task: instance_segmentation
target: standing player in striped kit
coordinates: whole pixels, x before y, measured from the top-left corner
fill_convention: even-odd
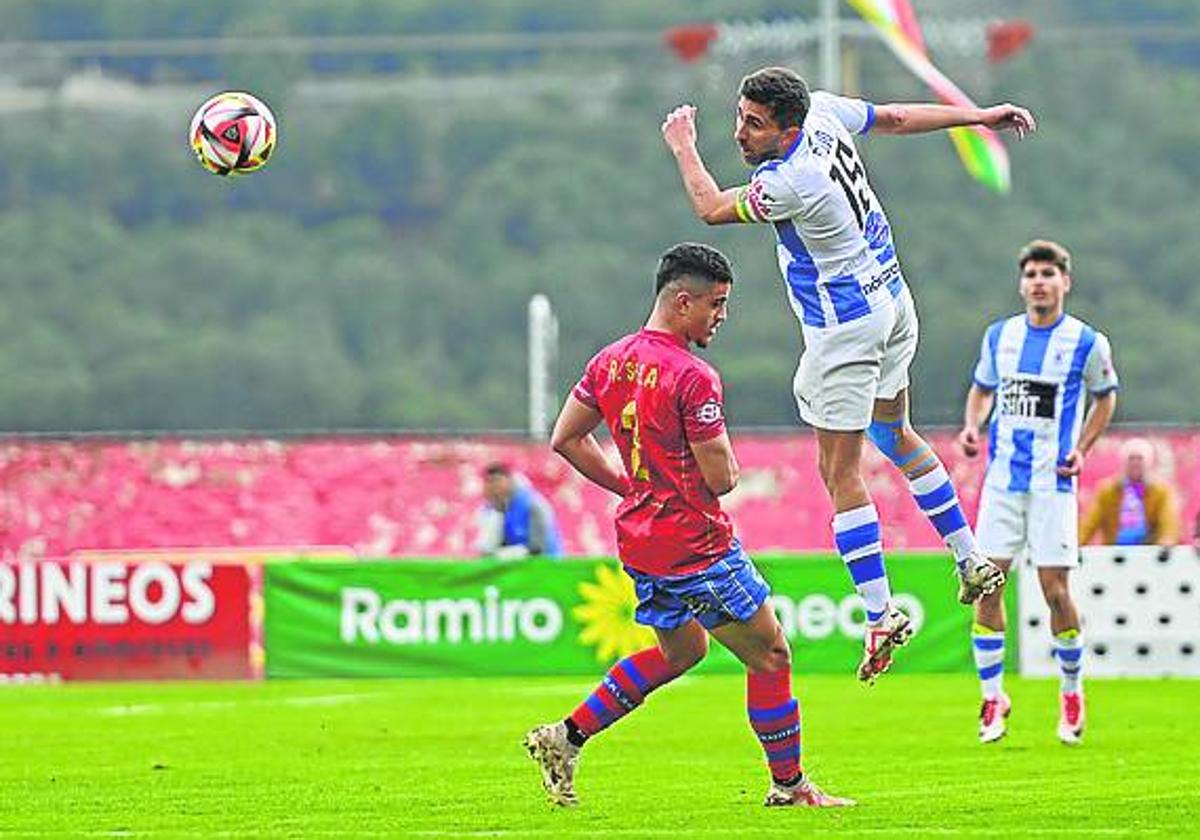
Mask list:
[[[696,151],[695,107],[686,104],[669,113],[662,126],[663,138],[675,157],[684,186],[696,214],[708,224],[767,222],[775,227],[779,263],[791,307],[801,323],[805,347],[793,386],[801,418],[816,429],[821,475],[834,506],[833,539],[864,602],[868,621],[858,678],[869,683],[890,666],[893,648],[905,643],[913,631],[908,617],[893,605],[882,550],[880,521],[860,470],[864,433],[907,478],[913,497],[954,556],[960,581],[959,600],[968,604],[1003,584],[1003,573],[980,553],[947,471],[933,450],[909,423],[908,370],[918,343],[918,317],[900,266],[888,219],[869,183],[852,135],[924,133],[968,124],[1015,131],[1020,137],[1036,128],[1027,110],[1008,104],[982,109],[926,104],[873,104],[820,91],[810,94],[804,79],[786,68],[762,68],[741,81],[734,137],[746,162],[756,167],[747,186],[721,190]]]
[[[762,746],[772,779],[765,806],[848,806],[854,801],[826,795],[802,771],[799,706],[792,693],[790,648],[767,598],[771,591],[736,538],[718,499],[737,485],[738,467],[724,423],[723,390],[717,371],[690,351],[691,344],[706,348],[725,319],[734,275],[726,258],[711,247],[685,242],[664,253],[657,272],[655,306],[644,329],[604,347],[589,363],[558,416],[551,445],[586,478],[622,497],[615,518],[619,559],[634,582],[637,597],[636,622],[654,628],[658,643],[618,662],[584,701],[562,721],[535,727],[524,743],[541,770],[544,788],[557,805],[576,805],[573,777],[577,758],[583,743],[640,706],[648,694],[698,663],[707,654],[709,633],[746,664],[748,720]],[[622,459],[614,463],[592,434],[602,421],[607,424]]]
[[[1006,571],[1014,557],[1027,550],[1051,613],[1051,630],[1061,671],[1059,738],[1066,744],[1080,743],[1084,725],[1084,705],[1081,678],[1083,649],[1078,612],[1069,591],[1069,571],[1079,563],[1076,481],[1087,455],[1106,428],[1115,410],[1118,380],[1107,338],[1079,319],[1064,313],[1064,300],[1071,287],[1070,254],[1056,242],[1035,240],[1019,252],[1020,293],[1026,304],[1025,312],[993,323],[984,334],[958,440],[965,454],[974,458],[980,448],[979,427],[991,412],[987,468],[977,524],[980,545]],[[1003,738],[1011,703],[1002,688],[1005,626],[1002,590],[982,597],[976,605],[972,641],[983,692],[979,736],[983,743]],[[1084,415],[1085,389],[1092,394],[1091,406]]]

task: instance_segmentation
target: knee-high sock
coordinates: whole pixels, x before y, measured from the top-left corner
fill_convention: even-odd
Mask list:
[[[850,573],[856,589],[864,602],[868,620],[875,621],[886,611],[891,594],[882,552],[881,533],[878,515],[873,503],[835,514],[833,521],[835,543]]]
[[[975,663],[981,684],[982,695],[986,699],[994,698],[1002,694],[1005,647],[1005,631],[992,629],[975,622],[972,629],[972,645]]]
[[[594,691],[570,714],[570,719],[584,735],[591,736],[606,728],[639,706],[650,692],[678,676],[679,672],[672,668],[663,655],[661,650],[656,646],[635,653],[616,663],[608,672]]]
[[[941,462],[937,461],[934,469],[914,479],[909,479],[910,490],[915,500],[954,555],[956,562],[961,564],[973,552],[977,552],[978,548],[975,537],[963,514],[953,483]]]
[[[800,715],[798,701],[793,697],[790,669],[763,673],[747,673],[747,707],[750,724],[762,746],[772,777],[778,782],[791,782],[802,773],[801,754]]]
[[[1075,629],[1069,629],[1054,635],[1054,655],[1059,663],[1061,675],[1061,692],[1066,693],[1076,693],[1080,691],[1082,684],[1083,645],[1079,630]]]

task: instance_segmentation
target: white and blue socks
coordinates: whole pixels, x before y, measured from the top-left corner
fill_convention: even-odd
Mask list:
[[[877,621],[886,612],[891,593],[883,558],[880,523],[876,509],[872,503],[835,514],[833,521],[835,544],[849,571],[857,592],[863,598],[868,621]]]
[[[997,698],[1003,691],[1003,683],[1005,648],[1005,631],[992,629],[976,622],[972,628],[972,645],[975,663],[981,686],[982,695],[985,700]]]
[[[944,466],[939,461],[933,470],[909,480],[910,491],[918,505],[928,518],[954,556],[957,565],[962,568],[971,554],[979,552],[975,537],[964,516],[954,487]]]
[[[1073,694],[1081,692],[1083,646],[1080,631],[1076,629],[1069,629],[1054,635],[1054,657],[1058,660],[1061,674],[1061,693],[1066,694]]]

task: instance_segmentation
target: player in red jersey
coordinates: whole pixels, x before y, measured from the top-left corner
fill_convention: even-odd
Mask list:
[[[559,415],[552,437],[553,448],[587,478],[622,497],[616,515],[618,554],[638,593],[635,620],[654,629],[659,643],[617,662],[592,693],[563,721],[534,728],[524,742],[540,769],[546,791],[558,805],[576,805],[573,777],[578,754],[585,741],[639,706],[650,692],[703,660],[711,633],[746,665],[748,717],[765,753],[772,780],[764,805],[845,806],[854,801],[826,795],[805,777],[801,764],[799,705],[792,694],[790,648],[767,598],[771,591],[734,535],[732,524],[717,499],[737,485],[738,467],[724,423],[722,385],[716,370],[691,352],[691,343],[706,348],[725,319],[734,276],[724,255],[706,245],[683,243],[664,253],[657,270],[655,306],[644,328],[605,347],[590,362]],[[611,460],[592,433],[603,420],[621,452],[621,464]]]

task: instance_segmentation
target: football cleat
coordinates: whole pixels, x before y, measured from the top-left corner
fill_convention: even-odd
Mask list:
[[[957,567],[956,572],[959,579],[959,588],[958,597],[961,604],[972,604],[982,597],[996,592],[1005,582],[1005,573],[993,562],[981,554],[972,553]]]
[[[855,800],[827,794],[805,778],[793,785],[786,786],[778,782],[773,782],[764,800],[764,807],[787,807],[792,806],[815,807],[849,807],[857,804]]]
[[[575,806],[578,802],[573,783],[574,772],[580,749],[568,740],[566,725],[562,721],[552,724],[544,724],[533,729],[525,737],[523,742],[531,758],[538,764],[541,771],[543,786],[552,803],[565,807]]]
[[[1085,716],[1084,698],[1081,692],[1065,693],[1060,695],[1060,706],[1061,712],[1057,730],[1058,737],[1064,744],[1076,745],[1081,743],[1084,728]]]
[[[990,743],[1000,740],[1006,733],[1006,720],[1011,711],[1011,700],[1004,692],[996,696],[984,699],[980,712],[980,718],[979,739],[981,743]]]
[[[864,654],[857,671],[858,679],[868,684],[873,683],[876,678],[890,667],[892,660],[892,652],[909,641],[914,631],[909,617],[895,606],[890,605],[883,616],[878,620],[867,624],[864,636]]]

